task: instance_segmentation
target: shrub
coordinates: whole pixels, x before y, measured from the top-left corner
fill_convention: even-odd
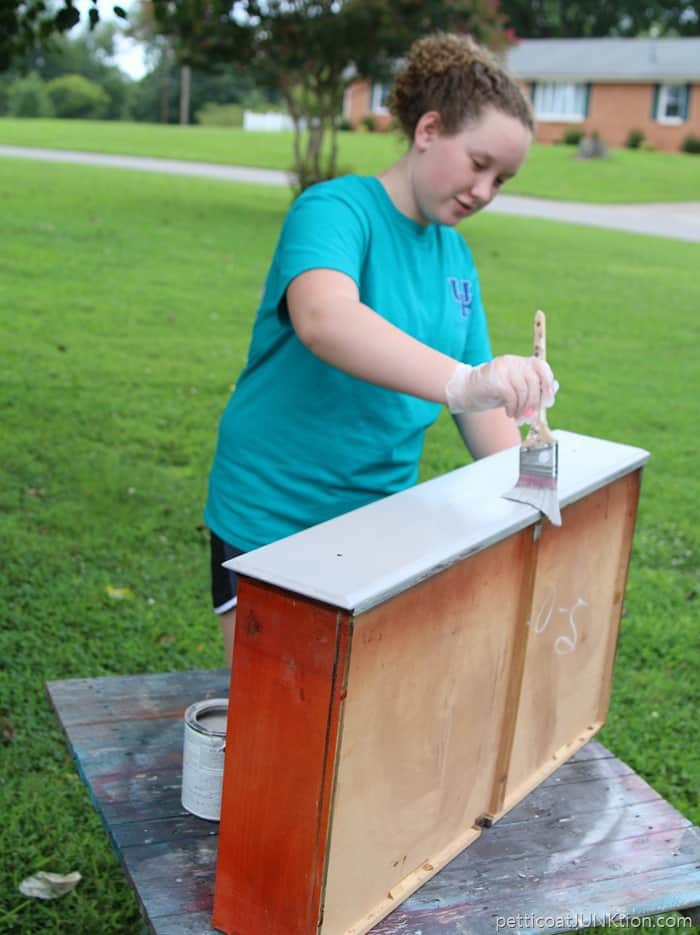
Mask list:
[[[361,118],[361,125],[368,131],[373,133],[376,129],[376,121],[373,116],[368,114]]]
[[[680,148],[684,152],[690,154],[700,154],[700,137],[692,135],[689,135],[684,138]]]
[[[47,83],[47,90],[56,115],[60,118],[98,118],[104,115],[109,104],[109,97],[101,86],[78,74],[68,74],[56,78]]]
[[[195,119],[197,123],[204,126],[235,127],[239,128],[243,126],[243,107],[239,104],[230,103],[226,104],[207,102],[195,113]]]
[[[625,147],[629,149],[639,149],[642,145],[645,139],[643,131],[636,129],[631,129],[628,134],[625,143]]]
[[[33,118],[53,116],[54,112],[47,90],[47,86],[36,72],[32,72],[25,77],[16,79],[9,87],[7,93],[7,112],[9,116]]]
[[[578,145],[584,136],[583,130],[572,128],[565,132],[562,138],[562,143],[565,145]]]
[[[577,158],[583,159],[596,158],[603,158],[607,157],[608,151],[607,145],[600,136],[597,131],[593,130],[589,136],[584,136],[580,142],[577,151]]]

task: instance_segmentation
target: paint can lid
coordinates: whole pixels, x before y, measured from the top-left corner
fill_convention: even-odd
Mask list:
[[[226,726],[228,707],[228,699],[222,698],[214,698],[194,703],[186,709],[184,717],[186,725],[201,734],[216,736],[224,738],[226,734]]]

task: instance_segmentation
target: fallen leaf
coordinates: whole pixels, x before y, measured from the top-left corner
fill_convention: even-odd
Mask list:
[[[156,641],[159,645],[166,646],[172,645],[175,641],[175,635],[171,633],[161,633],[156,637]]]
[[[41,497],[45,496],[47,492],[46,489],[42,488],[28,487],[30,488],[26,488],[26,495],[31,496]]]
[[[14,741],[15,737],[15,731],[13,726],[11,722],[7,721],[2,725],[2,741],[5,745],[9,745]]]
[[[61,897],[75,888],[81,879],[81,874],[76,871],[65,875],[44,871],[40,871],[24,880],[19,884],[19,891],[26,896],[42,899],[53,899]]]
[[[133,592],[128,588],[115,588],[109,585],[108,585],[105,590],[108,597],[117,600],[131,599],[133,596]]]

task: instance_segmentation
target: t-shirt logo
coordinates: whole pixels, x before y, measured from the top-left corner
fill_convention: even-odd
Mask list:
[[[460,307],[460,315],[465,320],[469,315],[472,303],[472,285],[469,280],[459,279],[452,277],[448,277],[448,282],[453,297]]]

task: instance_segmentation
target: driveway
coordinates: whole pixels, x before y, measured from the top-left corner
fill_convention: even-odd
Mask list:
[[[487,210],[496,213],[532,217],[658,236],[700,243],[700,201],[681,203],[661,203],[626,205],[599,205],[547,200],[522,196],[500,194]],[[89,165],[210,178],[226,181],[262,184],[285,187],[289,185],[290,175],[284,171],[164,159],[87,153],[81,152],[0,145],[0,156]]]

